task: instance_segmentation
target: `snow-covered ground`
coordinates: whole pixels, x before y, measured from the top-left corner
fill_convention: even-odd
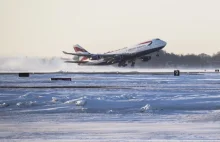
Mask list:
[[[0,141],[127,141],[168,140],[203,140],[220,141],[220,136],[220,73],[181,74],[179,77],[171,75],[127,74],[67,74],[61,73],[59,74],[33,74],[28,78],[19,78],[16,74],[0,75]],[[50,81],[50,77],[70,77],[73,81]],[[91,86],[100,86],[103,88],[91,88]],[[88,88],[77,88],[77,87],[88,86]],[[24,88],[28,86],[33,88]],[[40,88],[45,86],[49,88]],[[22,88],[15,88],[16,86]]]
[[[207,140],[216,141],[220,139],[219,132],[220,128],[219,123],[208,122],[204,123],[191,123],[193,122],[185,123],[157,122],[146,123],[140,122],[80,122],[78,123],[74,122],[70,123],[62,122],[63,123],[57,122],[25,122],[23,123],[19,123],[1,124],[0,130],[1,132],[1,140],[26,141],[90,141],[88,142],[97,141],[129,141],[166,140]]]
[[[46,59],[35,57],[19,57],[1,58],[0,56],[0,65],[1,63],[0,69],[0,73],[6,72],[10,73],[17,72],[173,72],[174,69],[180,69],[182,73],[183,72],[213,72],[216,70],[214,69],[209,67],[205,68],[206,67],[200,68],[188,69],[181,67],[170,68],[164,69],[165,68],[160,69],[142,68],[141,69],[138,65],[134,68],[130,67],[130,66],[118,68],[117,65],[101,66],[85,66],[81,65],[64,63],[63,59],[58,58],[54,58],[56,57],[50,59],[44,58]]]

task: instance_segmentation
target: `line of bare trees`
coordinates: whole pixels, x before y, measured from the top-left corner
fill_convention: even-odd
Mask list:
[[[152,59],[150,61],[146,62],[139,62],[137,65],[137,66],[142,67],[161,68],[162,67],[167,68],[171,67],[175,67],[194,68],[220,68],[220,51],[215,54],[211,55],[204,54],[204,53],[197,55],[192,54],[182,55],[177,55],[173,53],[168,53],[165,51],[160,51],[159,55],[161,56],[157,57],[154,55],[152,55]]]

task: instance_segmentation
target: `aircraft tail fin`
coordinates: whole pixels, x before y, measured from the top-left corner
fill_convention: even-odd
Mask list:
[[[89,52],[79,45],[77,44],[75,45],[73,46],[75,47],[73,47],[76,53],[86,53],[91,54]],[[80,56],[75,56],[74,59],[78,61],[82,62],[88,59],[89,58],[85,56],[81,56],[79,57]],[[80,63],[79,62],[79,64],[80,64]]]
[[[77,44],[73,46],[74,49],[76,53],[90,53],[82,47],[79,45]]]

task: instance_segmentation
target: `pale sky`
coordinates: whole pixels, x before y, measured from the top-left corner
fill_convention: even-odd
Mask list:
[[[155,38],[159,38],[166,41],[168,45],[163,49],[168,52],[172,52],[176,54],[182,54],[193,53],[198,54],[202,53],[213,54],[220,50],[220,0],[0,0],[0,56],[62,56],[62,50],[73,51],[73,44],[79,44],[91,53],[100,53],[131,46],[140,42]]]

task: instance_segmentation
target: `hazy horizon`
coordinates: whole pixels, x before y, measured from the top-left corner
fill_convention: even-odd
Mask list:
[[[218,17],[220,1],[216,0],[187,0],[183,1],[169,0],[133,0],[129,1],[123,0],[92,0],[39,0],[0,0],[0,16],[1,20],[0,25],[0,57],[28,56],[47,57],[61,57],[63,50],[69,51],[73,51],[72,46],[75,44],[79,44],[90,52],[95,53],[100,53],[131,46],[140,42],[155,38],[160,38],[166,41],[167,45],[164,49],[166,52],[178,54],[198,54],[203,53],[211,55],[220,51],[220,17]]]

